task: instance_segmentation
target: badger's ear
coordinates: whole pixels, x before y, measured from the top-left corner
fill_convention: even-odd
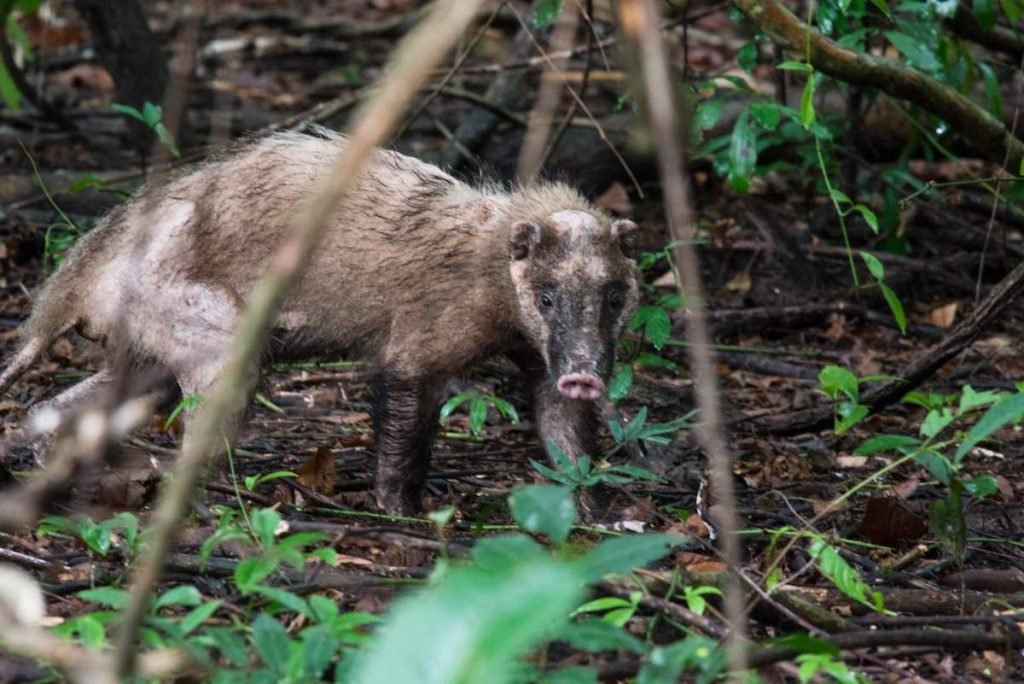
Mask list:
[[[512,260],[522,260],[528,258],[540,243],[541,239],[541,227],[534,223],[527,221],[518,221],[511,226],[510,233],[510,255]]]
[[[611,228],[611,238],[620,248],[625,256],[632,259],[635,258],[638,229],[638,225],[632,221],[627,219],[620,219],[613,222]]]

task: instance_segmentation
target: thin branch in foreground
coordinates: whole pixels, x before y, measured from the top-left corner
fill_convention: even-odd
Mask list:
[[[722,510],[717,517],[723,541],[723,554],[728,566],[735,571],[739,570],[740,548],[736,533],[739,525],[733,489],[731,459],[723,434],[719,394],[713,367],[701,276],[693,239],[693,217],[690,205],[682,141],[688,137],[681,131],[673,97],[675,90],[671,77],[666,50],[659,30],[658,9],[654,0],[622,0],[619,10],[623,30],[637,49],[646,98],[646,109],[657,144],[660,175],[667,220],[674,244],[673,255],[681,276],[680,289],[685,301],[690,363],[700,420],[697,430],[698,439],[708,458],[716,501]],[[731,624],[730,670],[736,675],[746,669],[744,594],[734,579],[725,586],[725,613]]]
[[[222,425],[229,416],[235,415],[244,404],[246,379],[262,353],[267,332],[283,300],[319,244],[332,213],[356,180],[359,170],[393,128],[424,81],[472,21],[482,0],[443,0],[436,3],[421,24],[403,39],[376,95],[355,113],[348,143],[329,173],[320,181],[294,219],[292,234],[275,256],[264,278],[258,283],[240,320],[231,361],[202,408],[198,411],[171,478],[158,504],[146,556],[134,574],[129,603],[125,608],[115,650],[114,661],[116,675],[126,679],[133,671],[136,635],[146,611],[151,591],[159,580],[177,530],[203,465],[222,449]]]

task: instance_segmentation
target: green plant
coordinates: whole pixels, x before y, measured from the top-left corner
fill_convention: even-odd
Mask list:
[[[455,395],[446,401],[440,408],[439,421],[443,424],[456,409],[464,404],[468,404],[469,425],[471,433],[475,436],[479,436],[482,432],[490,406],[496,409],[499,415],[515,423],[519,423],[519,417],[514,407],[507,401],[494,395],[482,393],[476,390],[466,390]]]
[[[146,101],[141,110],[129,105],[115,103],[110,106],[113,110],[137,120],[155,133],[161,143],[167,147],[175,157],[180,157],[180,152],[172,134],[166,127],[162,121],[162,107]]]
[[[42,6],[44,0],[9,0],[0,4],[3,11],[0,15],[0,30],[4,31],[9,41],[18,47],[26,61],[31,61],[35,59],[27,34],[18,23],[15,13],[21,16],[32,14]],[[6,106],[15,111],[20,110],[23,95],[11,74],[2,60],[0,60],[0,98]]]
[[[138,550],[140,539],[138,519],[132,514],[124,512],[119,514],[108,520],[97,523],[87,516],[80,514],[71,517],[59,516],[47,516],[40,521],[36,529],[36,534],[44,536],[66,535],[79,540],[93,553],[104,558],[119,539],[124,543],[125,557],[132,558]]]
[[[851,372],[841,367],[833,365],[827,365],[821,370],[818,377],[818,390],[835,402],[835,416],[834,429],[837,435],[847,431],[866,417],[870,411],[869,407],[860,403],[860,386],[865,383],[894,379],[890,376],[867,376],[859,379]]]
[[[172,410],[165,421],[163,427],[165,431],[169,430],[179,416],[184,412],[192,412],[201,405],[205,401],[205,397],[201,394],[195,394],[182,397]]]
[[[552,460],[552,468],[530,458],[531,464],[536,470],[549,479],[573,490],[594,486],[600,484],[618,485],[627,484],[640,480],[663,482],[661,477],[644,468],[628,465],[595,464],[589,456],[583,454],[574,460],[569,458],[555,443],[548,442],[548,452]]]

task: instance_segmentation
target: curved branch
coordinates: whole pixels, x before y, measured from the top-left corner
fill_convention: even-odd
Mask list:
[[[965,97],[931,77],[899,62],[847,49],[810,28],[776,0],[733,0],[734,4],[762,31],[783,48],[804,55],[809,45],[810,61],[815,70],[849,83],[874,88],[891,96],[908,101],[941,118],[951,126],[971,145],[990,160],[1016,172],[1024,158],[1024,142],[1012,135],[1003,123]]]

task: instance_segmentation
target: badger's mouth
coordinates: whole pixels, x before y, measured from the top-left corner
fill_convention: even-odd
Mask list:
[[[603,397],[606,389],[604,382],[599,378],[588,373],[574,372],[560,376],[557,382],[557,389],[564,396],[571,399],[594,401]]]

